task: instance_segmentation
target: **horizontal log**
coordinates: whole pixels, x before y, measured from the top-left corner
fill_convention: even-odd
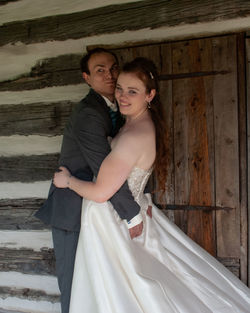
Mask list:
[[[39,89],[47,87],[58,86],[62,86],[81,83],[83,80],[78,70],[66,70],[60,69],[56,71],[48,73],[37,73],[35,77],[32,72],[28,75],[22,76],[16,79],[2,82],[0,86],[0,91],[19,91],[26,90]],[[225,75],[230,73],[230,71],[224,71],[217,71],[201,72],[187,73],[171,74],[159,75],[158,81],[163,81],[180,79],[191,78],[204,77],[218,75]],[[52,62],[54,58],[48,60]]]
[[[68,101],[60,101],[62,102],[50,103],[40,103],[13,105],[0,105],[0,136],[6,136],[18,134],[19,135],[47,135],[51,136],[62,135],[65,125],[67,122],[70,114],[75,103]]]
[[[26,274],[38,274],[51,275],[55,275],[55,260],[54,253],[53,249],[44,248],[39,251],[35,251],[31,249],[16,249],[0,248],[0,271],[5,272],[11,271],[20,272]]]
[[[14,157],[0,157],[0,182],[29,182],[49,180],[51,179],[54,172],[58,167],[59,154],[45,154],[43,155],[20,156]]]
[[[21,0],[0,0],[0,6],[3,5],[8,4],[10,2],[16,2]]]
[[[0,298],[4,299],[10,297],[15,297],[28,300],[43,301],[47,301],[53,303],[61,302],[60,301],[60,295],[46,294],[44,291],[40,290],[36,290],[28,288],[22,288],[22,289],[11,287],[13,288],[7,287],[0,287]],[[39,289],[39,283],[37,288],[38,289]]]
[[[31,198],[29,199],[4,199],[0,200],[0,217],[1,215],[0,224],[0,230],[39,230],[50,229],[50,226],[44,224],[38,219],[33,215],[41,206],[44,203],[45,199]]]
[[[30,73],[21,76],[15,79],[1,82],[0,87],[0,91],[18,91],[35,89],[39,89],[47,87],[56,86],[71,85],[78,84],[84,82],[82,76],[80,69],[80,63],[81,55],[75,54],[76,55],[69,54],[71,55],[64,55],[52,58],[44,59],[40,61],[32,68]]]
[[[0,27],[0,45],[3,45],[20,41],[26,43],[42,42],[52,40],[65,40],[70,38],[75,39],[98,35],[108,33],[118,33],[127,30],[136,30],[144,28],[155,28],[165,26],[176,26],[182,24],[205,22],[217,20],[221,21],[229,19],[249,16],[250,12],[250,5],[249,1],[239,0],[229,1],[225,4],[225,0],[207,0],[205,6],[203,1],[175,0],[171,1],[159,0],[148,0],[131,3],[112,5],[86,11],[22,21],[6,23]]]
[[[35,89],[54,86],[62,86],[83,83],[83,81],[79,66],[81,55],[77,54],[69,54],[43,60],[39,60],[36,65],[32,68],[30,73],[21,76],[12,80],[1,82],[0,87],[0,91],[18,91]],[[218,75],[225,75],[231,73],[231,67],[222,68],[220,67],[201,71],[193,72],[193,68],[190,68],[190,72],[186,72],[186,67],[182,72],[178,72],[178,68],[173,68],[174,73],[165,72],[161,73],[159,77],[160,81],[181,79],[213,76]],[[145,48],[135,46],[125,49],[123,48],[113,47],[113,52],[115,52],[119,60],[121,65],[126,61],[133,59],[137,55],[143,55],[145,52]],[[175,44],[163,44],[159,47],[160,51],[156,52],[155,45],[148,46],[149,50],[151,47],[155,53],[159,53],[160,55],[164,55],[165,47],[167,45],[172,48],[180,50],[184,54],[189,52],[187,47],[191,44],[186,40],[183,44],[186,50],[184,52],[182,47],[175,47]],[[211,39],[203,39],[209,47],[211,44]],[[218,43],[213,45],[213,49],[218,49]],[[159,62],[158,66],[160,71],[162,70]],[[126,54],[126,58],[124,58],[124,53]],[[90,47],[94,49],[94,46]],[[172,70],[172,67],[168,69]]]
[[[66,71],[60,69],[55,72],[48,73],[44,74],[38,73],[35,77],[32,72],[28,75],[22,76],[16,79],[2,82],[0,86],[0,91],[19,91],[26,90],[39,89],[47,87],[58,86],[62,86],[81,83],[83,80],[81,76],[79,78],[79,70],[64,70]],[[224,71],[217,71],[201,72],[187,73],[171,74],[159,75],[158,80],[160,81],[164,81],[180,79],[191,78],[204,77],[218,75],[225,75],[230,73],[230,71]]]

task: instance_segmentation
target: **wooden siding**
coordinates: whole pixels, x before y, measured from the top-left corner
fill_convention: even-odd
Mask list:
[[[10,2],[14,2],[19,1],[21,0],[1,0],[0,3],[0,5],[5,5]]]
[[[248,227],[245,234],[248,234],[246,235],[248,242],[248,251],[250,251],[250,231],[249,227],[250,223],[250,210],[249,206],[250,196],[250,32],[248,33],[248,37],[246,40],[246,71],[247,101],[247,116],[246,114],[247,122],[247,169],[248,167],[247,174],[247,178],[248,176],[247,182],[248,190],[247,194],[248,202],[248,218],[246,219],[248,223]],[[248,280],[250,283],[250,259],[248,256]]]
[[[32,300],[39,301],[47,301],[53,303],[58,303],[60,300],[58,295],[49,295],[42,291],[37,291],[27,288],[19,289],[7,287],[0,287],[0,294],[7,298],[8,297],[17,297],[21,299],[26,299],[28,298]],[[13,313],[13,311],[8,311],[11,313]],[[1,313],[1,309],[0,311]]]
[[[241,233],[240,242],[241,246],[240,251],[241,255],[240,260],[241,258],[241,271],[240,275],[246,284],[248,280],[248,236],[247,238],[248,230],[248,196],[247,194],[249,186],[247,183],[247,119],[247,105],[246,90],[247,86],[246,75],[246,45],[245,34],[243,33],[238,36],[237,44],[238,62],[238,97],[239,107],[238,111],[239,127],[239,180],[240,184],[239,184],[240,218],[240,223]]]
[[[47,59],[37,62],[31,69],[30,73],[22,75],[19,77],[12,80],[8,80],[0,83],[0,91],[15,91],[24,90],[39,89],[47,87],[56,86],[63,86],[72,84],[78,84],[83,82],[82,75],[80,69],[80,61],[81,55],[75,55],[69,54]]]
[[[37,19],[18,22],[6,23],[0,27],[1,34],[0,41],[0,45],[4,45],[20,41],[27,44],[52,40],[65,40],[70,38],[74,39],[97,35],[105,33],[118,33],[126,30],[136,30],[144,28],[155,28],[165,26],[173,26],[180,25],[184,23],[188,24],[218,20],[224,20],[247,16],[250,14],[250,5],[247,1],[241,0],[229,1],[226,6],[224,0],[207,0],[205,6],[203,1],[176,0],[168,2],[164,0],[147,0],[133,3],[113,5],[81,12],[41,18]]]
[[[25,249],[27,248],[20,249],[0,248],[0,259],[1,257],[0,271],[6,272],[11,271],[15,271],[20,272],[26,274],[36,274],[38,273],[44,275],[44,274],[55,275],[55,261],[53,249],[49,249],[45,248],[40,251],[35,251],[31,249]]]
[[[30,156],[4,157],[0,157],[1,170],[0,175],[0,182],[12,182],[16,181],[23,182],[32,182],[37,181],[50,180],[53,174],[58,167],[58,158],[59,158],[58,154],[46,154],[39,156]]]
[[[207,125],[209,118],[206,113],[207,100],[205,97],[210,77],[195,77],[176,80],[173,83],[174,128],[174,135],[175,149],[174,153],[175,167],[176,203],[182,204],[186,203],[198,205],[213,205],[210,174],[209,167],[209,162],[213,162],[208,153],[208,144]],[[207,41],[194,41],[192,42],[178,43],[173,46],[173,68],[176,74],[183,73],[203,72],[211,61],[209,56],[207,51],[210,45]],[[185,214],[186,224],[186,231],[189,236],[208,250],[211,254],[216,255],[213,231],[213,212],[191,211]]]
[[[24,199],[4,199],[0,200],[0,217],[1,215],[0,224],[0,230],[38,230],[49,229],[51,228],[40,221],[40,220],[34,217],[34,214],[44,202],[44,199],[36,198]]]
[[[228,256],[239,256],[240,252],[240,238],[239,233],[240,229],[239,218],[239,191],[238,142],[238,114],[236,74],[237,75],[236,43],[235,38],[229,38],[229,42],[224,42],[222,46],[218,46],[218,57],[215,61],[217,66],[223,67],[229,67],[231,71],[223,80],[216,76],[214,84],[219,88],[215,88],[214,106],[215,126],[215,161],[217,165],[215,169],[216,201],[216,205],[226,205],[236,209],[228,214],[219,211],[216,217],[217,223],[216,227],[218,242],[218,255],[223,257]]]
[[[0,136],[21,135],[44,135],[51,136],[62,135],[66,123],[74,105],[71,101],[60,101],[62,102],[44,103],[37,103],[14,105],[2,105],[0,109]],[[20,112],[22,112],[22,117],[20,120]]]

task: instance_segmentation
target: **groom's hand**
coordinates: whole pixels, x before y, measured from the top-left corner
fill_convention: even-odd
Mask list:
[[[152,217],[152,207],[153,206],[149,205],[147,210],[147,214],[151,219]]]
[[[141,222],[141,223],[129,229],[129,231],[131,239],[135,238],[136,237],[141,235],[142,234],[143,226],[143,222]]]

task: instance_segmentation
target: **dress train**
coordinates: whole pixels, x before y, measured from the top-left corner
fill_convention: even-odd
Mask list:
[[[142,236],[131,240],[125,223],[119,219],[110,202],[98,203],[84,200],[83,205],[81,230],[77,250],[70,306],[70,313],[179,313],[245,313],[250,312],[250,290],[235,276],[213,257],[188,237],[151,202],[150,194],[144,195],[143,190],[151,172],[135,168],[128,179],[129,186],[136,200],[140,204],[143,217],[144,226]],[[152,205],[152,220],[146,213],[147,205]]]

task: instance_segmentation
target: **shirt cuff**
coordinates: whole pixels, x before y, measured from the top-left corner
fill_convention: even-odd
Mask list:
[[[126,221],[126,226],[127,224],[128,229],[132,228],[137,225],[141,223],[143,221],[141,213],[140,213],[134,217],[129,221]]]

